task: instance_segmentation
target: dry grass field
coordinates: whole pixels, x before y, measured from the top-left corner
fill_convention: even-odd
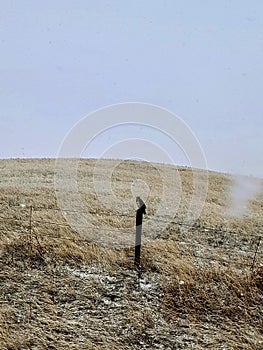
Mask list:
[[[93,176],[96,159],[80,159],[77,175],[78,190],[86,211],[92,214],[94,222],[79,216],[78,203],[68,201],[69,210],[63,216],[58,206],[54,185],[55,159],[14,159],[0,161],[0,350],[40,349],[92,349],[96,350],[163,349],[263,350],[263,254],[261,241],[263,222],[263,180],[250,179],[257,183],[258,191],[254,197],[243,203],[244,198],[240,196],[236,200],[242,202],[242,211],[236,216],[231,215],[232,197],[235,180],[232,175],[209,172],[209,184],[207,198],[200,216],[193,226],[188,228],[181,225],[194,190],[192,169],[162,165],[162,174],[155,165],[144,162],[124,161],[115,164],[113,160],[105,160],[96,173],[98,193],[95,189]],[[123,237],[114,236],[116,229],[124,228],[132,235],[134,231],[135,213],[134,198],[138,194],[146,201],[148,215],[144,218],[141,266],[139,271],[134,268],[134,247],[109,244],[109,239],[123,241]],[[147,231],[147,222],[154,218],[162,201],[163,179],[170,184],[171,198],[166,198],[168,207],[176,197],[176,212],[163,230],[157,225],[168,219],[161,215],[151,229]],[[68,224],[67,215],[82,222],[83,229],[81,234]],[[112,165],[114,170],[110,176],[112,191],[111,196],[104,185]],[[178,188],[174,180],[175,171],[181,184]],[[107,225],[109,230],[100,230],[101,225]]]

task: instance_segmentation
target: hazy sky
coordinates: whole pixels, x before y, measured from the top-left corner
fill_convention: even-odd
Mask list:
[[[204,149],[209,169],[245,174],[263,177],[262,149],[263,145],[263,0],[173,0],[167,1],[137,0],[80,0],[76,1],[60,0],[0,0],[0,123],[1,127],[0,157],[55,157],[66,134],[79,120],[93,111],[111,104],[127,102],[144,102],[164,107],[182,118],[194,132]],[[88,154],[84,156],[97,156],[95,151]]]

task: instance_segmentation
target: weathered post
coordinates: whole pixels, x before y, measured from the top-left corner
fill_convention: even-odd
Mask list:
[[[143,201],[140,197],[136,197],[136,201],[138,208],[136,212],[136,228],[135,247],[135,258],[134,263],[137,268],[140,266],[141,243],[142,225],[143,214],[146,214],[146,207]]]
[[[256,259],[256,258],[259,248],[261,240],[261,237],[259,237],[257,244],[256,249],[253,260],[251,268],[252,272],[253,271]]]
[[[32,217],[33,207],[31,204],[30,208],[29,217],[29,231],[30,247],[30,258],[31,260],[32,248]]]
[[[30,260],[30,268],[32,271],[32,250],[33,252],[32,243],[32,219],[33,207],[31,204],[29,214],[29,236],[30,248],[29,246],[30,254],[29,258]],[[29,307],[29,323],[31,323],[32,317],[32,294],[31,296],[32,291],[32,287],[30,285],[30,292]],[[31,285],[32,278],[31,280],[31,274],[32,272],[30,270],[30,284]]]

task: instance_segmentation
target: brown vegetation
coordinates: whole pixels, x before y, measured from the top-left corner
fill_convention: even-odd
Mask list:
[[[53,177],[55,161],[48,159],[29,160],[0,160],[0,199],[0,349],[166,349],[220,349],[261,350],[263,346],[263,276],[262,243],[257,247],[263,224],[262,206],[263,192],[259,192],[257,198],[250,200],[244,217],[236,218],[226,215],[232,176],[209,172],[209,192],[201,216],[191,229],[186,230],[180,225],[193,190],[191,169],[178,168],[183,190],[177,214],[164,230],[149,240],[145,231],[140,273],[133,268],[133,247],[108,247],[91,240],[92,232],[87,222],[87,237],[80,235],[70,227],[57,206]],[[122,201],[132,198],[131,186],[134,180],[140,178],[148,185],[150,191],[147,201],[148,214],[145,221],[154,216],[162,197],[162,179],[153,165],[131,161],[123,161],[115,168],[111,178],[115,195]],[[95,215],[97,221],[106,223],[113,227],[134,227],[134,209],[121,216],[114,215],[112,197],[105,197],[105,204],[101,202],[93,187],[93,170],[96,160],[81,160],[78,172],[79,190],[87,209]],[[102,181],[112,161],[106,160],[100,174]],[[174,169],[170,166],[163,166],[165,176],[169,177]],[[30,205],[34,210],[30,220]],[[252,269],[256,248],[257,256]]]

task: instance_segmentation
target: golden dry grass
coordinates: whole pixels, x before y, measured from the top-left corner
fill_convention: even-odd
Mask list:
[[[233,178],[229,175],[209,172],[209,190],[202,214],[192,229],[183,231],[178,223],[182,222],[193,189],[191,169],[177,168],[183,188],[179,208],[172,222],[161,232],[142,246],[141,270],[139,276],[133,265],[133,248],[108,247],[81,236],[69,226],[58,208],[54,188],[54,160],[48,159],[21,160],[1,160],[0,197],[1,238],[0,243],[0,349],[178,349],[223,349],[260,350],[263,346],[263,280],[262,245],[260,245],[253,272],[251,267],[263,222],[262,190],[249,202],[245,215],[239,218],[226,215],[229,198],[229,191]],[[117,164],[111,178],[114,193],[120,201],[128,201],[133,195],[131,188],[134,179],[142,179],[149,188],[146,220],[154,216],[162,198],[162,178],[154,165],[131,161],[124,161]],[[106,223],[112,227],[134,227],[134,208],[120,216],[115,215],[113,199],[106,194],[102,203],[93,186],[93,170],[97,160],[81,160],[78,172],[78,187],[86,207],[99,222]],[[99,175],[102,185],[112,161],[106,159]],[[173,167],[163,165],[163,173],[169,179],[174,171]],[[31,204],[33,208],[31,233],[29,228]],[[92,237],[91,227],[87,223],[88,238]]]

